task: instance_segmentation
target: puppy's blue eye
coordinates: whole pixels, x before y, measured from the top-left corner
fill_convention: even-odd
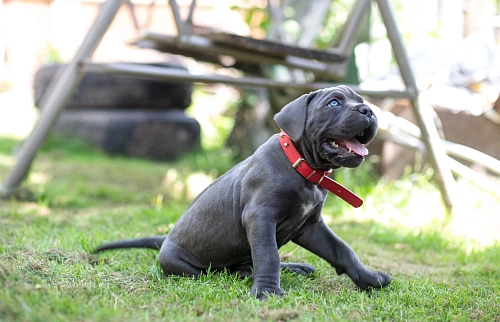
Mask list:
[[[328,103],[328,106],[333,107],[339,107],[340,105],[339,101],[335,99],[333,100]]]

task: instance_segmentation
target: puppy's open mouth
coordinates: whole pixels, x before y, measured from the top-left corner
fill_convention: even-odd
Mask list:
[[[329,152],[334,152],[337,154],[355,154],[361,156],[366,156],[369,152],[367,148],[363,146],[362,142],[366,141],[364,138],[364,131],[361,131],[360,133],[352,138],[348,139],[334,139],[326,141],[326,147]]]

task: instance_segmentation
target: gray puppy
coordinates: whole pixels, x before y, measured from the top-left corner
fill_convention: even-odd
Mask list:
[[[290,240],[328,261],[336,270],[337,274],[347,274],[360,289],[379,288],[389,285],[392,279],[389,274],[367,268],[348,245],[333,233],[321,218],[321,211],[328,192],[322,183],[335,181],[324,177],[333,169],[344,167],[354,168],[360,165],[368,151],[363,145],[371,141],[377,132],[377,119],[361,97],[348,87],[339,86],[312,92],[302,96],[287,105],[275,116],[275,120],[283,131],[281,135],[274,135],[251,156],[235,166],[205,189],[191,204],[167,236],[160,236],[121,241],[102,245],[95,252],[111,249],[136,247],[160,249],[159,262],[164,273],[187,276],[197,276],[208,269],[227,269],[245,276],[253,274],[253,285],[251,291],[258,299],[264,299],[269,295],[284,296],[280,283],[280,268],[300,274],[311,274],[316,269],[308,264],[280,262],[278,249]],[[301,156],[301,160],[290,160],[286,153],[295,149]],[[309,175],[298,173],[306,168],[311,170]],[[282,139],[290,140],[283,144]]]

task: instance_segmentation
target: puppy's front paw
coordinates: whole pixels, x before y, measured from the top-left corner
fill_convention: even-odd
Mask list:
[[[251,293],[256,296],[257,299],[261,300],[265,300],[270,296],[276,296],[280,297],[284,296],[284,292],[278,286],[277,288],[261,286],[261,287],[257,286],[254,284],[251,289]]]
[[[368,269],[363,272],[358,272],[360,273],[356,276],[351,277],[356,286],[363,290],[367,290],[371,288],[382,288],[387,286],[392,282],[392,277],[388,273],[381,271],[373,271]]]

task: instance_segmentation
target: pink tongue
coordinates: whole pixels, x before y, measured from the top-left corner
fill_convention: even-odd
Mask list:
[[[348,149],[350,148],[353,152],[359,155],[364,156],[368,154],[369,153],[368,149],[363,146],[358,140],[353,138],[354,139],[347,140],[343,140],[343,142]]]

